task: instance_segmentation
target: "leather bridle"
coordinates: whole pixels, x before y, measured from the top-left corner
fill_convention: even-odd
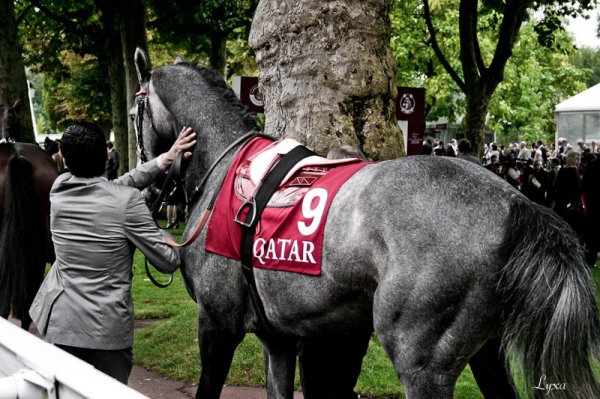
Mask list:
[[[147,162],[147,158],[145,152],[143,142],[143,121],[145,110],[148,104],[148,90],[144,89],[140,89],[139,91],[135,93],[134,97],[139,98],[137,106],[136,122],[137,132],[137,153],[138,157],[142,163]]]
[[[158,216],[162,208],[162,204],[169,193],[171,193],[180,185],[182,188],[183,192],[187,194],[181,176],[183,153],[178,153],[175,161],[170,168],[160,193],[154,204],[153,209],[152,216],[155,223],[159,229],[163,229],[158,222]],[[255,137],[262,137],[274,140],[271,136],[265,135],[255,131],[250,131],[236,140],[223,151],[211,165],[198,185],[192,190],[191,201],[186,197],[186,207],[191,203],[195,202],[215,168],[225,156],[235,148],[239,146],[243,147],[248,141]],[[224,173],[219,184],[193,232],[184,242],[178,243],[166,237],[165,241],[170,245],[177,248],[186,247],[193,243],[201,233],[209,220],[217,198],[226,175],[226,173]],[[139,159],[143,163],[147,162],[143,141],[143,123],[144,113],[150,110],[148,99],[148,89],[141,89],[135,95],[136,98],[141,97],[138,102],[136,119],[137,135],[137,150]],[[171,284],[173,280],[173,274],[170,275],[169,281],[165,284],[160,283],[153,278],[148,267],[148,261],[146,257],[145,262],[146,271],[149,278],[156,286],[163,288]],[[150,121],[153,127],[152,117]]]

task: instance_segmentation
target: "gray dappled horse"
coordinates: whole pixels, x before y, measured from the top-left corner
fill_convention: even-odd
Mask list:
[[[270,398],[292,398],[296,339],[342,336],[352,331],[374,328],[403,385],[408,398],[452,398],[456,380],[469,361],[485,398],[515,397],[511,380],[496,344],[500,337],[523,368],[527,391],[543,398],[549,391],[538,389],[541,382],[557,384],[551,395],[579,398],[600,397],[600,390],[590,366],[590,358],[598,354],[598,322],[593,285],[574,232],[551,211],[533,203],[485,169],[471,163],[444,157],[416,156],[367,165],[344,184],[333,201],[326,220],[321,277],[259,269],[254,270],[258,292],[274,334],[265,333],[252,306],[238,262],[204,251],[205,232],[184,252],[182,270],[189,293],[198,302],[200,358],[203,365],[197,392],[197,398],[219,398],[235,349],[248,331],[257,334],[267,352],[267,389]],[[198,141],[184,176],[188,190],[193,190],[224,149],[255,126],[233,94],[213,72],[186,63],[170,65],[151,71],[145,54],[138,50],[135,59],[143,95],[135,102],[147,101],[141,124],[144,152],[151,159],[170,147],[182,126],[192,127],[198,134]],[[229,152],[217,166],[198,197],[194,197],[184,238],[190,235],[234,156]],[[495,385],[477,377],[491,370],[495,375]],[[139,111],[135,105],[131,116]]]
[[[31,323],[28,310],[43,279],[46,262],[52,262],[54,257],[49,228],[49,214],[50,210],[49,191],[58,174],[54,161],[45,151],[35,144],[15,142],[11,139],[19,138],[20,128],[18,114],[21,102],[17,100],[13,106],[0,105],[0,188],[0,317],[8,317],[11,310],[14,317],[20,320],[23,328],[28,329]]]

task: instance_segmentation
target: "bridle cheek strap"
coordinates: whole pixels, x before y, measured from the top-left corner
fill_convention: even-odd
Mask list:
[[[143,142],[143,121],[147,99],[148,90],[144,89],[140,89],[134,96],[135,98],[140,97],[142,98],[138,101],[137,112],[137,146],[138,156],[141,162],[143,163],[147,162],[147,158],[145,154]]]

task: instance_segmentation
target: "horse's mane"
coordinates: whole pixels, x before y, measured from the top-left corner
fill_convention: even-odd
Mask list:
[[[248,108],[240,102],[235,93],[226,83],[224,79],[217,72],[212,69],[204,67],[192,62],[183,61],[173,65],[192,69],[211,87],[215,89],[217,93],[221,95],[226,102],[231,105],[240,112],[244,125],[250,129],[257,129],[256,120],[254,116]]]

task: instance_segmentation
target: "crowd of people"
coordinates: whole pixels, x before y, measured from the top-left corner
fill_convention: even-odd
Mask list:
[[[596,140],[592,140],[589,146],[580,140],[573,147],[566,138],[559,138],[558,145],[552,144],[548,149],[541,140],[528,145],[525,141],[500,146],[494,142],[485,145],[481,160],[471,154],[471,143],[465,139],[458,141],[453,138],[447,146],[440,140],[426,141],[423,146],[422,154],[438,156],[456,156],[480,164],[516,188],[532,201],[551,208],[571,225],[585,246],[588,264],[594,265],[597,259],[599,216],[600,211],[598,187],[600,180],[599,172],[600,164],[600,145]]]

